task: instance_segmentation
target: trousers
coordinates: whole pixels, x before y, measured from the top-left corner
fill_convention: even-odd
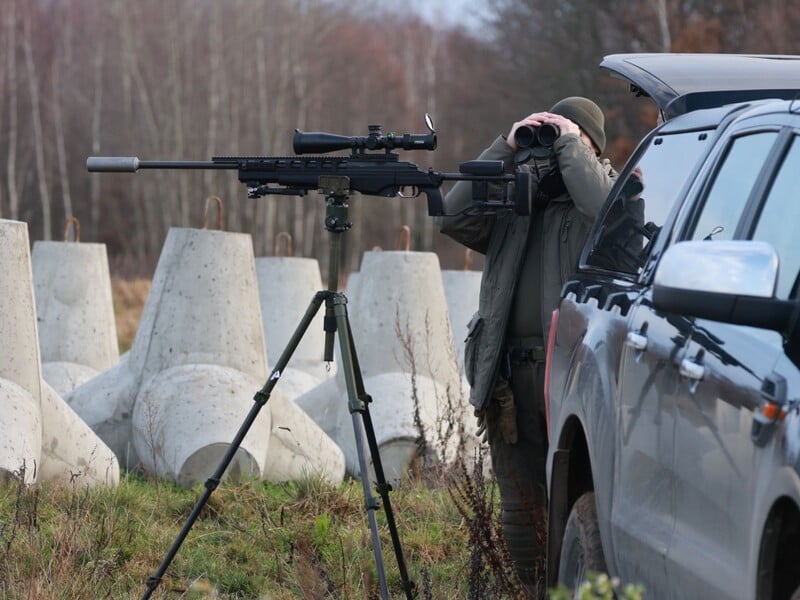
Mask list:
[[[518,575],[529,598],[545,598],[545,557],[547,526],[546,463],[548,444],[544,397],[544,362],[539,360],[511,361],[509,383],[514,395],[517,417],[517,443],[507,443],[499,431],[495,401],[487,409],[486,422],[492,465],[500,493],[501,505],[501,525],[504,539]]]

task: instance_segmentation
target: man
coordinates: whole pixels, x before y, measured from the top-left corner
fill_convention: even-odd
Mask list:
[[[521,159],[539,179],[530,217],[511,213],[492,215],[462,215],[463,211],[472,205],[471,182],[458,182],[444,200],[447,216],[441,220],[441,231],[470,248],[485,255],[478,312],[470,322],[465,352],[465,371],[471,387],[470,399],[478,416],[479,433],[488,436],[493,470],[501,492],[503,535],[520,578],[530,598],[544,597],[544,555],[546,528],[546,458],[548,445],[543,395],[545,348],[551,312],[557,307],[561,288],[575,267],[586,237],[617,175],[607,159],[598,159],[605,146],[604,116],[597,104],[583,97],[568,97],[555,104],[548,112],[534,113],[513,125],[507,137],[500,136],[478,157],[485,160],[502,160],[507,172],[513,172]],[[540,127],[545,124],[554,125],[558,136],[550,148],[535,148],[530,158],[514,141],[518,128],[525,126]]]

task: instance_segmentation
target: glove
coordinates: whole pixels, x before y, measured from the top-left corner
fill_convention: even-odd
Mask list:
[[[509,444],[516,444],[518,439],[516,409],[513,392],[507,380],[500,378],[493,393],[493,398],[497,405],[497,410],[498,428],[504,441]]]
[[[477,426],[476,434],[484,444],[488,441],[487,418],[487,412],[491,411],[489,418],[497,422],[498,428],[502,438],[507,444],[517,444],[518,437],[516,417],[516,408],[513,393],[507,380],[500,378],[493,392],[491,405],[485,409],[481,410],[475,409],[474,414],[477,419]]]

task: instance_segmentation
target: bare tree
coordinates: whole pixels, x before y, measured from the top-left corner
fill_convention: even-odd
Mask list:
[[[39,83],[35,66],[31,36],[31,23],[32,17],[30,12],[26,12],[23,18],[23,44],[31,104],[33,127],[33,139],[35,151],[38,188],[42,211],[43,240],[50,240],[52,235],[51,205],[44,151],[44,138],[41,117],[41,105],[39,93]]]
[[[7,49],[6,53],[7,65],[8,96],[9,100],[8,139],[6,167],[8,186],[9,210],[9,217],[16,221],[19,217],[19,196],[17,186],[17,174],[16,170],[17,148],[18,117],[17,108],[17,93],[18,85],[16,69],[16,31],[17,25],[16,8],[16,0],[11,0],[6,8],[4,24],[7,32]]]
[[[67,168],[66,145],[64,130],[62,85],[61,72],[69,63],[72,27],[70,22],[67,18],[63,31],[61,48],[56,53],[53,61],[51,77],[52,89],[52,103],[59,176],[65,217],[73,216],[72,200],[70,190],[70,180]],[[69,2],[65,7],[69,8]]]

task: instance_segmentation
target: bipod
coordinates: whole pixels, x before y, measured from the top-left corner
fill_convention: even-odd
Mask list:
[[[211,495],[217,487],[261,409],[268,401],[272,391],[312,321],[324,302],[326,307],[324,320],[325,342],[323,361],[333,362],[335,335],[338,330],[343,373],[348,394],[348,408],[351,413],[362,485],[382,599],[389,599],[389,595],[376,517],[376,512],[382,504],[396,557],[403,590],[407,600],[414,598],[414,583],[409,579],[389,495],[393,487],[386,481],[368,405],[372,400],[365,390],[349,321],[346,296],[338,291],[339,261],[341,250],[341,234],[350,229],[352,225],[348,220],[349,181],[347,177],[329,176],[320,178],[320,188],[326,195],[325,228],[330,234],[328,273],[328,289],[315,294],[300,322],[264,385],[254,396],[254,403],[214,473],[205,483],[203,492],[156,572],[148,578],[142,600],[147,600],[159,585],[168,568]],[[369,480],[369,472],[364,443],[366,437],[381,503],[373,496]]]

